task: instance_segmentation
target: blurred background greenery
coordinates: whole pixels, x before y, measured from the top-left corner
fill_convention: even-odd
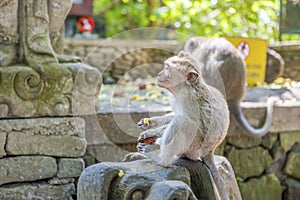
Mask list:
[[[105,17],[106,31],[106,36],[109,37],[126,30],[144,27],[156,27],[176,29],[178,31],[189,36],[202,35],[212,37],[218,37],[222,35],[227,35],[249,37],[255,37],[265,39],[272,43],[278,41],[279,29],[280,0],[194,0],[104,0],[94,0],[94,15],[100,15]],[[299,39],[299,35],[289,36],[288,40],[294,40]]]

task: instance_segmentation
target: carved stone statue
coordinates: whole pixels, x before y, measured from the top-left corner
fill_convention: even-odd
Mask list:
[[[71,0],[62,1],[58,0],[2,0],[0,3],[0,113],[0,117],[19,116],[19,117],[40,116],[57,116],[75,114],[86,114],[95,110],[90,101],[96,102],[97,93],[99,92],[101,79],[100,73],[95,69],[87,65],[81,63],[80,59],[76,57],[61,55],[63,49],[64,27],[64,21],[72,4]],[[81,113],[74,113],[75,109],[76,112],[81,111]],[[79,105],[80,109],[76,109]]]
[[[154,200],[158,199],[163,200],[173,200],[171,199],[184,200],[188,199],[192,200],[197,199],[215,200],[214,187],[210,172],[205,164],[200,161],[197,162],[182,158],[180,158],[169,168],[165,168],[160,166],[148,159],[122,163],[114,162],[106,162],[93,165],[85,169],[79,178],[77,190],[77,196],[78,200],[92,199],[107,200],[111,199],[134,200],[141,199]],[[237,185],[232,167],[225,157],[216,156],[215,160],[224,183],[225,187],[230,199],[241,200],[241,196]]]

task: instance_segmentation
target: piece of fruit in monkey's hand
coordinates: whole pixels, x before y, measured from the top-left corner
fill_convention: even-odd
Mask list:
[[[142,143],[151,144],[149,145],[154,145],[155,143],[155,141],[153,137],[148,137],[150,138],[146,138],[140,141]]]
[[[149,124],[149,118],[144,118],[143,121],[144,124],[148,126]]]

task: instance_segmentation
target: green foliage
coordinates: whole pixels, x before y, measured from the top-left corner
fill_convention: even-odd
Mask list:
[[[209,37],[218,37],[222,35],[229,35],[249,37],[256,37],[266,39],[272,42],[278,39],[279,13],[279,1],[277,0],[213,0],[123,0],[94,0],[94,8],[95,14],[101,14],[105,15],[107,36],[111,36],[126,30],[137,28],[153,26],[165,28],[170,25],[176,27],[176,30],[189,36],[201,35]]]

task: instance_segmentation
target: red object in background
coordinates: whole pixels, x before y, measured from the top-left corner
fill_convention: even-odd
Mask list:
[[[95,27],[95,23],[92,17],[86,16],[82,16],[84,17],[80,17],[77,22],[78,28],[81,32],[91,32],[93,31]]]

